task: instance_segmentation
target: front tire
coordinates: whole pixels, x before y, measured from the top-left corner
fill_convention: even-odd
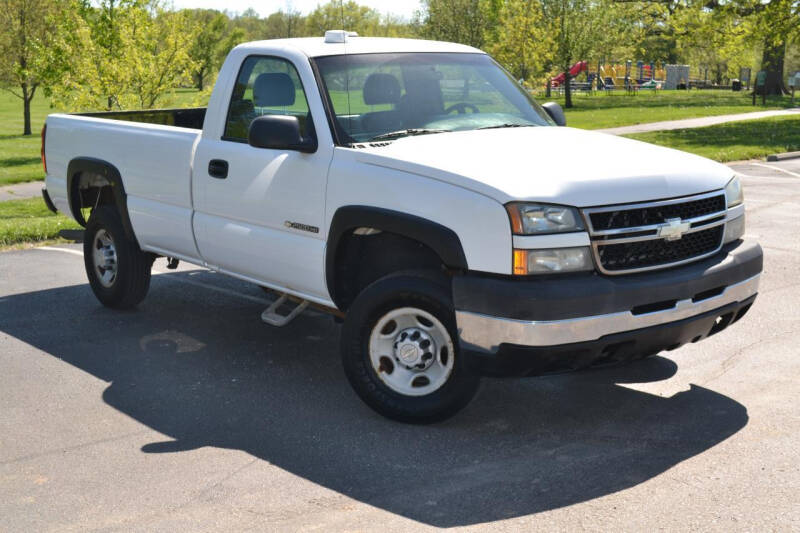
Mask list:
[[[119,213],[113,206],[103,205],[94,210],[86,226],[84,236],[84,259],[88,280],[97,299],[105,306],[118,309],[128,309],[134,307],[142,301],[148,292],[154,255],[141,251],[136,242],[126,236]]]
[[[387,276],[373,283],[358,296],[349,310],[343,326],[341,348],[344,370],[352,386],[364,402],[383,416],[406,423],[433,423],[449,418],[465,407],[477,392],[479,378],[467,371],[459,351],[448,278],[435,272],[404,272]]]

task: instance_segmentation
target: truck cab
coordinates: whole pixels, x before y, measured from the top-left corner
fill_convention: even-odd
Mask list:
[[[84,255],[89,283],[100,301],[111,307],[133,307],[147,295],[151,264],[159,256],[186,261],[269,288],[299,306],[282,316],[274,305],[264,313],[265,322],[283,326],[309,303],[342,318],[341,351],[345,372],[358,395],[377,412],[404,422],[432,422],[452,416],[473,398],[481,375],[534,375],[634,360],[714,335],[742,317],[755,299],[763,259],[759,245],[743,239],[745,218],[741,182],[727,167],[693,155],[607,135],[568,128],[558,105],[539,105],[499,64],[480,50],[452,43],[361,37],[335,30],[322,37],[251,42],[230,51],[206,109],[50,115],[42,142],[47,171],[46,199],[85,226]]]

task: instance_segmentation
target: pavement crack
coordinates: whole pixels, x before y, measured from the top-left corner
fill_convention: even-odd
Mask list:
[[[773,335],[765,339],[759,339],[755,341],[737,349],[724,360],[721,365],[722,369],[719,373],[709,379],[702,382],[701,384],[705,386],[723,376],[730,370],[735,367],[734,363],[744,352],[757,345],[763,342],[770,342],[785,336],[800,332],[800,330],[793,329]]]
[[[0,466],[22,462],[60,453],[66,453],[95,445],[108,443],[126,439],[130,437],[147,433],[152,430],[142,430],[104,439],[99,439],[67,447],[27,455],[4,461],[0,461]]]

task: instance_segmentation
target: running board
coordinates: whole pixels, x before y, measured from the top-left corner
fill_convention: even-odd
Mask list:
[[[282,295],[264,311],[261,316],[262,321],[270,325],[277,327],[282,327],[288,324],[303,312],[309,303],[306,299],[297,304],[288,314],[284,315],[278,313],[278,309],[288,300],[288,296],[285,294],[280,294]]]

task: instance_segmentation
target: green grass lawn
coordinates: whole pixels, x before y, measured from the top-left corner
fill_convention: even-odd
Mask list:
[[[81,229],[78,224],[65,216],[51,213],[47,208],[41,198],[28,199],[0,202],[0,249],[28,242],[43,241],[58,239],[58,232],[63,229]]]
[[[9,184],[40,180],[44,178],[40,155],[40,148],[41,144],[40,133],[47,114],[55,111],[50,109],[48,101],[42,97],[35,97],[32,103],[32,136],[22,136],[23,124],[22,101],[6,91],[0,91],[0,186]]]
[[[569,126],[592,129],[612,127],[667,120],[747,112],[765,109],[776,109],[790,107],[789,97],[769,99],[766,107],[752,106],[750,97],[745,93],[714,90],[695,90],[691,91],[661,91],[657,93],[644,91],[635,96],[598,94],[590,95],[578,93],[574,97],[575,108],[566,111]],[[9,184],[39,180],[44,178],[39,155],[40,145],[39,133],[47,114],[58,111],[51,108],[47,99],[39,94],[32,102],[32,122],[33,136],[21,136],[23,122],[21,101],[6,91],[0,91],[0,186]],[[178,89],[169,99],[168,106],[181,107],[197,105],[198,93],[191,89]],[[552,99],[563,104],[563,98]]]
[[[700,128],[634,134],[627,137],[693,153],[723,162],[758,158],[777,153],[800,150],[800,116],[787,116],[766,119],[742,121]]]
[[[771,97],[767,99],[767,105],[763,106],[758,102],[756,106],[752,106],[752,98],[745,92],[738,92],[718,90],[694,90],[690,91],[640,91],[636,96],[626,96],[623,90],[615,94],[573,95],[574,108],[565,110],[568,126],[585,129],[598,129],[680,119],[722,115],[791,107],[791,97]],[[541,103],[549,100],[564,105],[564,97],[548,98],[541,96],[536,99]]]
[[[664,91],[657,93],[643,92],[635,96],[575,95],[575,108],[566,112],[570,126],[593,129],[676,119],[755,111],[765,107],[750,105],[750,98],[745,94],[726,91]],[[747,121],[702,128],[630,135],[634,138],[695,153],[721,161],[739,160],[764,156],[771,153],[800,150],[800,117],[781,117],[771,119]],[[44,177],[40,159],[40,130],[48,113],[56,112],[42,95],[35,98],[32,105],[32,126],[34,134],[26,137],[21,135],[23,123],[21,101],[4,91],[0,91],[0,185],[39,180]],[[63,216],[50,213],[40,198],[0,202],[0,247],[14,246],[23,243],[57,239],[59,230],[78,228],[77,224]],[[198,105],[198,93],[193,90],[178,90],[167,105],[179,107]],[[789,98],[768,100],[768,109],[789,107]]]
[[[51,107],[48,99],[40,95],[36,96],[32,102],[31,116],[32,126],[32,136],[22,136],[23,122],[22,101],[4,90],[0,90],[0,186],[45,179],[40,154],[41,140],[40,133],[48,114],[60,111]],[[188,107],[194,105],[198,92],[192,89],[178,89],[168,100],[167,106]]]

